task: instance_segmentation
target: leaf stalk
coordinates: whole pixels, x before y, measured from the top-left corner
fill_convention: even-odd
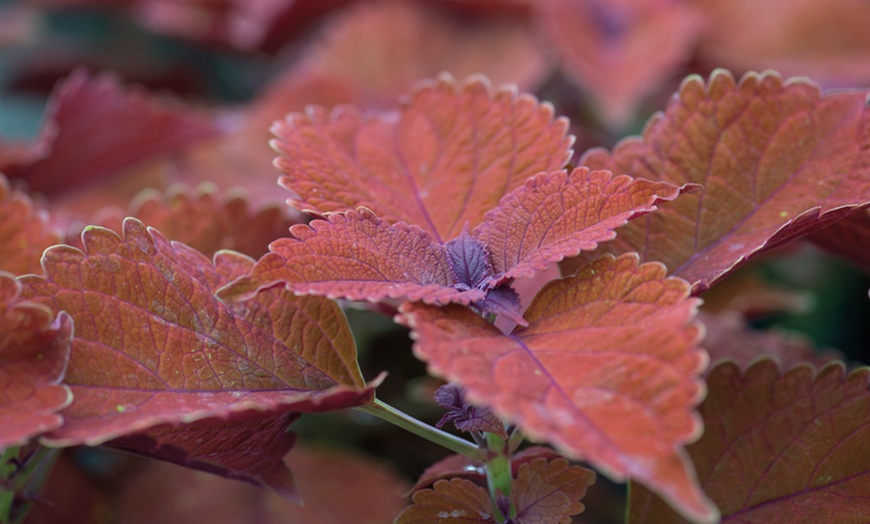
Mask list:
[[[371,403],[354,408],[355,410],[372,415],[393,424],[414,434],[457,453],[478,461],[485,461],[487,451],[468,441],[436,428],[417,419],[377,399]]]

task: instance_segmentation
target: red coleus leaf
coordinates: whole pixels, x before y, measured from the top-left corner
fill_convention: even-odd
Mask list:
[[[604,120],[612,126],[619,127],[628,124],[642,97],[647,95],[671,75],[690,55],[702,21],[695,7],[689,3],[676,0],[608,1],[542,0],[539,8],[542,34],[553,42],[568,76],[592,97]]]
[[[530,436],[551,442],[566,454],[585,459],[615,479],[630,477],[651,487],[686,514],[703,521],[715,520],[716,511],[697,486],[692,466],[681,447],[699,436],[702,427],[692,409],[704,392],[698,375],[706,364],[706,355],[698,347],[700,328],[692,322],[698,302],[688,299],[689,290],[686,281],[665,277],[664,266],[654,263],[639,265],[635,254],[618,258],[604,257],[585,267],[574,277],[551,283],[540,292],[524,315],[529,325],[506,335],[466,308],[455,306],[438,308],[417,304],[402,305],[402,320],[412,328],[415,354],[429,364],[430,372],[465,387],[469,399],[493,407],[498,414],[518,424]]]
[[[817,374],[812,366],[798,366],[783,374],[773,360],[761,360],[742,373],[737,364],[726,362],[715,367],[708,375],[708,397],[699,408],[707,428],[699,441],[688,447],[705,490],[721,508],[723,522],[867,522],[870,516],[870,455],[867,448],[870,441],[870,369],[862,368],[847,375],[843,365],[838,363],[825,366]],[[644,489],[631,489],[631,523],[684,522]]]
[[[176,0],[144,0],[135,2],[136,19],[153,30],[207,44],[228,46],[245,51],[262,50],[275,52],[295,33],[306,28],[325,13],[348,4],[353,0],[324,0],[316,2],[285,0],[186,0],[180,2]]]
[[[831,86],[864,86],[870,78],[870,61],[868,57],[870,38],[866,28],[870,22],[870,6],[860,0],[831,0],[822,4],[809,0],[772,0],[760,5],[749,0],[702,0],[694,3],[709,21],[698,51],[702,62],[744,71],[762,68],[771,68],[788,75],[805,75]]]
[[[436,81],[423,84],[415,90],[401,112],[365,115],[350,107],[342,107],[330,113],[321,108],[311,108],[304,114],[292,114],[274,125],[273,132],[279,138],[272,143],[281,155],[275,164],[286,173],[279,182],[297,195],[291,202],[302,211],[318,213],[340,212],[364,206],[391,223],[401,221],[418,225],[440,242],[456,237],[467,226],[472,228],[482,221],[485,213],[496,206],[503,196],[522,185],[527,178],[537,173],[561,168],[569,158],[572,138],[566,135],[567,123],[563,118],[554,119],[552,107],[506,86],[494,90],[486,80],[474,76],[459,84],[446,75]]]
[[[453,479],[449,481],[441,480],[435,483],[432,489],[426,489],[416,492],[412,498],[414,505],[409,507],[396,518],[395,524],[436,524],[467,523],[494,524],[498,522],[494,517],[494,507],[486,490],[470,481],[463,479]]]
[[[240,480],[262,487],[271,488],[283,497],[296,502],[300,502],[294,478],[282,459],[294,445],[296,438],[287,428],[299,415],[294,413],[282,413],[276,416],[258,417],[238,422],[229,422],[213,419],[203,420],[179,426],[163,425],[152,428],[144,432],[109,441],[105,445],[233,479]]]
[[[548,462],[543,457],[521,466],[511,487],[511,499],[516,508],[517,514],[514,520],[517,524],[571,524],[571,516],[583,512],[585,506],[578,501],[585,495],[587,488],[595,482],[595,472],[579,466],[570,466],[566,460],[560,459]]]
[[[25,179],[32,190],[53,196],[68,190],[107,180],[144,161],[179,150],[193,143],[220,134],[215,120],[206,114],[185,106],[176,101],[149,98],[142,91],[123,87],[116,78],[109,75],[92,76],[79,69],[62,82],[52,94],[39,140],[45,149],[45,156],[28,165],[1,166],[10,177]]]
[[[426,469],[420,476],[410,491],[414,492],[431,485],[438,480],[449,479],[453,477],[461,477],[480,482],[486,482],[486,471],[484,463],[474,460],[462,455],[450,455]],[[539,458],[550,460],[561,458],[559,454],[551,448],[543,446],[532,446],[512,455],[511,460],[512,474],[515,478],[520,466]]]
[[[558,459],[548,463],[543,457],[519,466],[515,479],[511,486],[511,500],[516,510],[516,516],[510,521],[516,524],[567,524],[571,522],[571,516],[581,513],[585,506],[578,501],[585,495],[587,487],[595,481],[595,473],[579,466],[570,466],[566,460]],[[439,480],[432,488],[419,491],[413,497],[414,505],[405,510],[396,520],[397,524],[426,523],[436,524],[473,522],[490,523],[497,522],[493,516],[493,504],[486,490],[470,481],[463,479],[454,479],[450,481]]]
[[[69,388],[60,384],[67,366],[73,332],[73,323],[70,317],[63,312],[55,316],[53,312],[44,306],[20,300],[21,287],[12,274],[0,272],[0,385],[0,449],[23,444],[31,438],[60,426],[63,420],[59,412],[73,400]]]
[[[540,48],[533,40],[522,20],[504,18],[497,20],[493,17],[472,19],[443,16],[434,3],[408,2],[375,2],[361,4],[339,13],[327,22],[321,36],[301,60],[304,64],[354,85],[361,91],[367,106],[389,104],[421,78],[429,78],[446,70],[459,78],[476,73],[484,74],[496,84],[507,82],[515,83],[522,89],[534,90],[547,72],[547,63]]]
[[[7,271],[15,274],[38,273],[41,269],[39,261],[44,249],[60,241],[60,234],[49,225],[47,213],[35,208],[27,195],[10,189],[7,179],[0,173],[0,271]]]
[[[356,362],[355,347],[343,313],[334,302],[320,298],[298,298],[281,289],[266,293],[243,305],[227,306],[212,295],[214,289],[248,271],[253,260],[230,251],[216,254],[214,264],[186,245],[171,242],[133,218],[124,222],[123,237],[107,229],[92,227],[83,232],[84,252],[68,246],[56,246],[46,251],[43,261],[46,277],[23,277],[24,297],[69,313],[76,321],[76,333],[66,383],[71,386],[77,400],[65,411],[65,425],[49,436],[59,444],[98,443],[164,423],[190,422],[209,417],[225,418],[241,411],[320,411],[347,407],[370,401],[373,389],[365,387]]]
[[[284,235],[294,222],[283,209],[273,205],[252,207],[243,195],[231,194],[221,197],[213,185],[203,184],[193,191],[178,185],[165,193],[154,190],[145,190],[136,197],[126,213],[114,208],[100,213],[94,220],[95,224],[121,232],[123,219],[127,216],[134,216],[145,224],[158,230],[169,239],[181,242],[209,256],[222,249],[230,249],[256,258],[267,252],[269,242]]]
[[[490,408],[475,406],[469,403],[465,398],[462,388],[453,384],[446,384],[436,390],[434,397],[436,403],[448,411],[444,415],[435,426],[440,428],[448,422],[453,422],[457,430],[465,432],[487,432],[495,434],[504,439],[509,437],[502,423],[494,414]]]
[[[705,86],[700,77],[688,77],[664,114],[653,118],[644,131],[643,138],[624,141],[610,154],[600,150],[587,153],[580,162],[591,167],[679,184],[700,183],[706,188],[700,194],[685,197],[655,215],[627,227],[609,248],[615,251],[638,251],[645,260],[663,261],[672,273],[693,282],[700,293],[748,259],[773,246],[807,234],[844,217],[870,203],[870,122],[865,93],[839,93],[822,96],[817,87],[805,81],[784,82],[774,73],[745,75],[738,84],[728,72],[716,71]]]
[[[299,445],[283,460],[297,478],[304,505],[299,506],[266,491],[197,472],[155,462],[124,486],[120,496],[119,513],[120,521],[129,524],[147,524],[155,522],[212,522],[272,524],[292,523],[305,524],[380,524],[391,521],[407,504],[402,494],[408,483],[382,464],[356,454],[334,450],[321,450]]]
[[[458,303],[472,304],[485,311],[506,315],[521,323],[519,299],[513,291],[498,287],[515,277],[530,276],[554,262],[614,237],[614,230],[631,218],[653,210],[659,201],[675,199],[684,188],[621,176],[613,177],[608,171],[591,171],[581,167],[569,175],[563,171],[539,174],[503,198],[499,204],[471,234],[465,232],[445,244],[434,241],[422,229],[403,223],[390,225],[362,207],[359,211],[328,215],[327,219],[291,228],[292,238],[279,239],[270,245],[271,252],[258,261],[252,272],[221,291],[224,298],[250,298],[259,290],[282,283],[295,292],[374,301],[399,297],[434,304]]]

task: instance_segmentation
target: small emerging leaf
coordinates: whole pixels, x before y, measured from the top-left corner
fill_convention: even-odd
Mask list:
[[[579,466],[570,466],[565,459],[554,460],[548,463],[546,459],[540,458],[520,466],[516,478],[511,487],[511,499],[516,508],[515,524],[568,524],[572,522],[571,516],[582,513],[585,507],[580,501],[585,495],[587,488],[595,482],[595,472]]]
[[[722,522],[867,522],[870,518],[870,424],[870,369],[863,368],[847,374],[842,363],[828,364],[816,373],[812,366],[798,366],[783,373],[776,362],[764,358],[743,371],[735,363],[725,362],[715,367],[708,375],[708,396],[699,409],[707,426],[704,435],[688,448],[705,490],[722,511]],[[632,487],[630,523],[676,523],[685,522],[645,489]]]
[[[508,438],[502,422],[496,417],[490,408],[473,406],[465,398],[462,388],[451,383],[438,388],[435,393],[435,402],[448,411],[439,421],[436,425],[439,429],[446,423],[452,421],[458,430],[466,432],[487,432],[495,434],[504,439]]]
[[[493,505],[486,490],[470,481],[463,479],[453,479],[449,481],[441,480],[435,483],[432,489],[426,489],[416,492],[412,499],[414,504],[401,513],[395,520],[395,524],[497,524],[493,514]]]

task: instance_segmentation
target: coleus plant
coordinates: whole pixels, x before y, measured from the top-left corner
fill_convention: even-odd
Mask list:
[[[807,80],[783,81],[776,73],[748,74],[739,81],[720,69],[707,80],[692,75],[638,138],[584,153],[573,167],[567,121],[534,98],[474,76],[460,82],[446,76],[421,84],[397,111],[364,112],[348,106],[294,113],[273,125],[277,163],[291,205],[312,220],[294,225],[258,260],[220,247],[243,245],[244,231],[224,226],[228,238],[194,249],[133,218],[110,217],[83,230],[80,246],[52,245],[34,265],[35,252],[62,239],[27,196],[2,185],[3,273],[0,277],[0,449],[0,518],[20,521],[38,488],[53,448],[80,445],[112,447],[271,488],[292,501],[299,498],[297,485],[282,459],[295,443],[288,427],[303,413],[355,409],[387,420],[456,452],[425,472],[397,522],[566,523],[584,510],[583,499],[596,474],[576,460],[617,481],[631,480],[630,522],[763,522],[818,514],[831,521],[859,522],[870,518],[869,369],[847,371],[843,362],[813,361],[784,344],[775,358],[750,353],[732,357],[725,343],[705,347],[698,297],[752,258],[800,237],[823,235],[849,256],[866,261],[866,247],[835,240],[865,235],[870,193],[870,120],[864,91],[824,94]],[[448,413],[434,428],[377,399],[383,376],[363,377],[346,317],[336,299],[366,302],[410,329],[415,355],[447,383],[435,396]],[[149,222],[170,230],[174,220],[151,197]],[[208,196],[170,201],[229,213]],[[516,291],[524,278],[538,283],[534,297]],[[472,440],[438,429],[449,421]],[[548,281],[547,269],[558,263],[564,277]],[[521,447],[527,438],[553,447]],[[711,317],[710,330],[729,327]],[[266,229],[276,222],[250,220]]]

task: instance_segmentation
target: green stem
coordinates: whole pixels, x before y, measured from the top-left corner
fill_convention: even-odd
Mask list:
[[[19,524],[23,522],[33,505],[33,501],[41,491],[44,484],[48,478],[59,455],[60,450],[56,448],[48,448],[40,446],[31,455],[22,469],[17,473],[14,485],[14,491],[21,493],[23,502],[17,507],[11,524]]]
[[[486,436],[489,455],[486,461],[486,469],[488,485],[491,498],[497,514],[501,514],[501,510],[497,507],[498,493],[501,493],[505,497],[510,498],[512,477],[511,466],[511,452],[507,445],[507,441],[497,435],[490,433],[486,433]],[[509,515],[502,515],[502,519],[515,516],[513,502],[511,499],[511,507]]]
[[[485,458],[485,451],[468,441],[445,432],[423,422],[375,398],[373,403],[353,408],[359,411],[372,415],[391,423],[412,433],[444,447],[454,452],[482,462]]]
[[[12,447],[4,450],[0,456],[0,522],[9,522],[11,517],[12,507],[15,496],[15,490],[12,488],[10,480],[16,469],[16,466],[13,461],[17,456],[19,451],[19,447]]]

